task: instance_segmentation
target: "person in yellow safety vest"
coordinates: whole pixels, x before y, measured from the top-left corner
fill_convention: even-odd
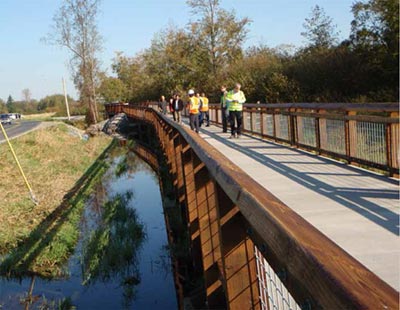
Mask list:
[[[189,98],[187,105],[189,109],[190,128],[198,133],[199,131],[199,121],[200,105],[200,101],[198,97],[194,96],[194,92],[191,88],[188,92]]]
[[[229,118],[231,129],[231,134],[230,139],[235,138],[240,138],[241,134],[242,120],[242,116],[243,104],[245,103],[246,99],[244,94],[241,90],[241,84],[235,83],[235,88],[227,93],[226,98],[229,114]],[[234,125],[236,120],[236,126]]]
[[[204,121],[204,119],[206,119],[206,127],[209,127],[210,125],[209,112],[209,100],[206,96],[205,98],[205,93],[201,93],[201,98],[200,96],[202,103],[200,120],[200,128]]]
[[[226,86],[222,84],[221,89],[220,106],[221,110],[222,122],[223,129],[223,133],[226,133],[227,131],[227,124],[229,116],[229,114],[228,116],[229,111],[227,111],[226,97],[228,92],[227,93]]]

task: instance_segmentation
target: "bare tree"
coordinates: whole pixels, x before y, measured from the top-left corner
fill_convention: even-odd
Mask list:
[[[53,45],[59,45],[68,49],[71,53],[70,63],[73,75],[74,83],[80,94],[80,100],[89,107],[88,118],[89,123],[96,123],[98,119],[98,114],[95,90],[98,82],[99,62],[96,56],[101,49],[102,39],[98,31],[96,21],[99,9],[100,0],[65,0],[53,18],[53,31],[46,37],[45,41]]]
[[[22,98],[25,103],[30,103],[31,99],[31,91],[27,88],[26,88],[22,90]]]

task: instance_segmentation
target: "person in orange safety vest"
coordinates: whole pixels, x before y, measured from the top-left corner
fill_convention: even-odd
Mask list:
[[[200,119],[200,128],[204,121],[205,118],[206,122],[206,127],[208,127],[210,126],[209,109],[209,100],[206,96],[205,98],[205,92],[201,93],[202,106],[200,112],[201,112]]]

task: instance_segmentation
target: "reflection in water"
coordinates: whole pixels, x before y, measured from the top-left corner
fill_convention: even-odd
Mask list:
[[[145,237],[144,226],[139,220],[135,209],[129,208],[128,204],[132,197],[132,192],[128,191],[124,195],[118,194],[109,201],[104,204],[100,223],[96,229],[92,233],[88,232],[89,237],[82,242],[82,273],[84,285],[92,285],[99,281],[105,282],[112,278],[117,278],[121,280],[120,284],[123,288],[126,305],[129,305],[131,300],[135,299],[135,286],[140,283],[140,273],[138,267],[138,251]],[[83,236],[88,235],[83,231]]]
[[[120,178],[127,175],[127,174],[134,175],[135,172],[142,166],[141,164],[142,162],[139,157],[138,157],[132,152],[126,152],[120,154],[119,160],[115,167],[115,177]],[[121,148],[119,149],[121,150],[125,150],[127,149]]]
[[[50,281],[37,278],[8,279],[0,277],[0,309],[146,309],[177,309],[176,296],[167,247],[167,239],[162,207],[162,200],[157,175],[133,153],[126,154],[126,149],[115,149],[110,156],[110,168],[99,183],[85,208],[81,223],[81,237],[74,254],[66,265],[69,277]]]

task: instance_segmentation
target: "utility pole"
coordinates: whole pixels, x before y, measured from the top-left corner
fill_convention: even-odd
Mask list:
[[[64,78],[62,78],[63,86],[64,93],[65,99],[66,108],[67,112],[68,120],[70,120],[70,116],[69,107],[67,96],[65,82]]]

